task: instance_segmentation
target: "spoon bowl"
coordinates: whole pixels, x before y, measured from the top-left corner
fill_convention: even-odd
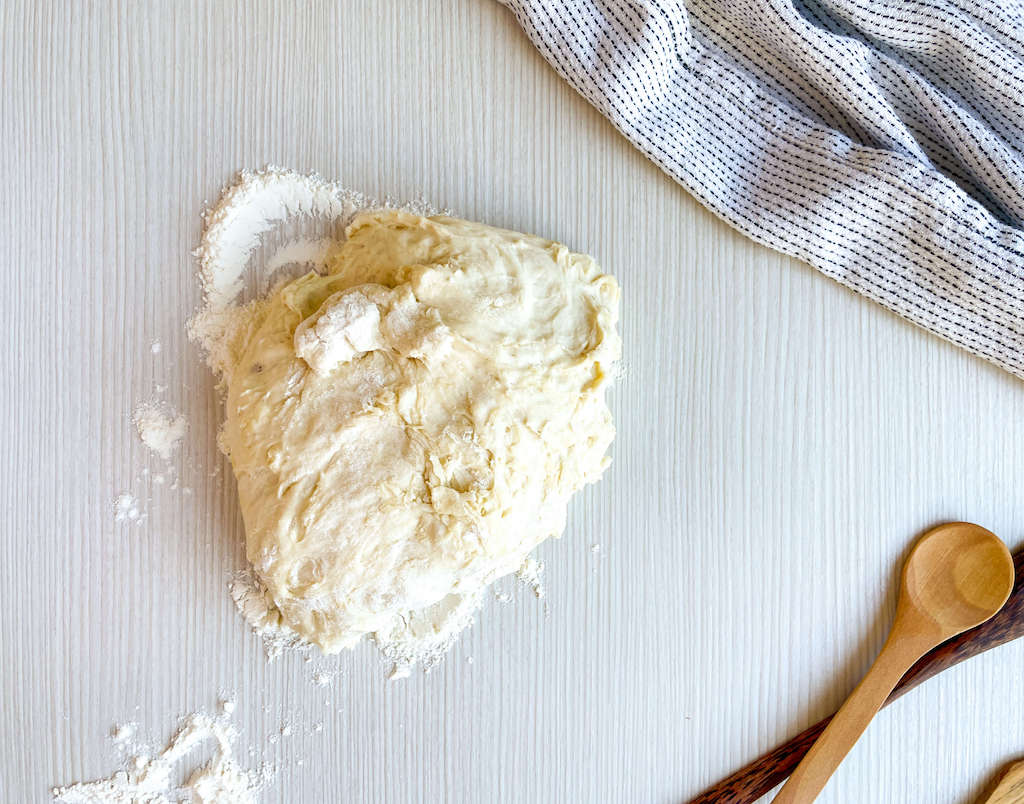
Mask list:
[[[1004,605],[1012,590],[1014,582],[1014,569],[1012,557],[1003,542],[990,532],[976,525],[958,522],[940,526],[930,531],[918,541],[904,567],[901,609],[909,604],[920,614],[930,618],[948,638],[980,624],[990,618]]]

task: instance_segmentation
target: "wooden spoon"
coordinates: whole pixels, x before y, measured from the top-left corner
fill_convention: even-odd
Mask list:
[[[935,676],[960,663],[992,649],[1024,637],[1024,548],[1013,554],[1017,578],[1014,591],[1006,605],[990,620],[949,640],[922,657],[902,679],[887,700],[888,704]],[[832,719],[830,715],[758,758],[689,801],[689,804],[754,804],[788,777]]]
[[[1020,760],[1005,768],[986,793],[979,799],[978,804],[1024,804],[1024,760]]]
[[[902,677],[920,657],[944,641],[991,618],[1006,602],[1013,588],[1014,576],[1013,560],[1006,546],[993,534],[979,526],[967,523],[952,523],[935,528],[924,535],[914,547],[903,569],[900,595],[894,624],[885,645],[872,667],[814,744],[775,799],[776,804],[808,804],[813,801]]]

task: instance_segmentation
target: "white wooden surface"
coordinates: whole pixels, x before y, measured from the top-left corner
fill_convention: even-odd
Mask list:
[[[939,520],[965,517],[995,530],[1016,548],[1024,538],[1024,384],[875,307],[800,264],[744,240],[709,214],[635,151],[549,69],[494,0],[351,2],[154,3],[5,0],[0,5],[0,257],[3,267],[3,427],[0,659],[0,801],[46,801],[50,785],[106,775],[118,768],[109,727],[128,718],[164,739],[179,714],[214,705],[221,690],[237,691],[243,737],[281,770],[265,801],[680,801],[835,707],[878,650],[893,610],[896,567],[916,533]],[[312,683],[313,667],[292,656],[269,664],[230,603],[225,580],[243,564],[238,506],[214,442],[219,413],[211,379],[183,330],[198,297],[190,254],[199,239],[201,208],[237,170],[270,162],[321,173],[377,196],[424,197],[463,216],[543,234],[594,254],[624,285],[625,375],[612,396],[619,429],[610,473],[574,504],[566,538],[546,545],[547,607],[521,592],[513,605],[493,601],[446,661],[431,674],[389,684],[371,647],[340,657],[341,677],[326,689]],[[999,764],[1024,752],[1023,644],[1003,647],[926,685],[881,715],[822,797],[827,802],[968,802]],[[141,471],[160,468],[133,433],[128,414],[158,386],[189,416],[190,432],[175,465],[192,494],[153,484]],[[141,525],[115,524],[111,501],[124,489],[141,497],[148,519]],[[296,736],[273,740],[286,721]]]

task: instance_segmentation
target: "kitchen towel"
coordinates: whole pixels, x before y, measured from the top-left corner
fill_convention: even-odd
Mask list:
[[[892,3],[854,0],[504,0],[544,58],[634,144],[715,213],[753,239],[798,258],[914,322],[1024,378],[1024,9],[1018,0],[904,0]]]

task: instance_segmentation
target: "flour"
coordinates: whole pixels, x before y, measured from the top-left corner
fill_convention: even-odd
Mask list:
[[[70,804],[170,804],[184,800],[202,804],[254,804],[273,775],[267,767],[256,770],[243,768],[234,756],[233,745],[238,735],[237,729],[228,719],[229,712],[225,709],[223,714],[215,716],[200,712],[186,716],[166,747],[161,750],[134,740],[137,730],[136,724],[124,724],[114,728],[114,740],[128,755],[125,768],[104,779],[52,788],[53,800]],[[186,764],[186,759],[201,747],[206,747],[205,761],[198,759]],[[175,782],[184,774],[184,784]]]
[[[164,460],[169,460],[173,451],[177,448],[187,429],[187,422],[184,415],[178,415],[165,404],[154,401],[138,404],[132,417],[140,438],[149,449]]]
[[[384,656],[393,665],[388,679],[395,680],[407,677],[417,664],[427,671],[437,665],[463,631],[471,625],[482,601],[483,589],[479,588],[475,593],[465,596],[451,595],[428,609],[409,614],[388,630],[375,632],[374,638]]]
[[[374,204],[364,196],[314,175],[307,176],[272,166],[260,171],[242,171],[237,182],[224,190],[218,203],[206,212],[204,234],[195,255],[199,265],[199,278],[203,293],[203,305],[188,324],[189,336],[205,350],[208,364],[219,378],[230,362],[231,348],[239,331],[246,324],[245,308],[233,304],[243,289],[243,276],[252,256],[262,243],[262,239],[286,221],[320,219],[344,224],[357,210]],[[292,262],[315,262],[324,257],[332,244],[319,241],[311,253],[308,241],[301,241],[276,259],[276,268]]]
[[[542,578],[544,567],[543,563],[534,558],[530,557],[522,564],[516,574],[519,579],[533,590],[534,594],[537,598],[543,598],[545,594]]]
[[[234,300],[242,289],[242,275],[262,236],[287,218],[317,216],[337,220],[349,217],[358,209],[369,205],[366,198],[316,176],[305,176],[275,167],[269,167],[261,171],[242,171],[238,182],[223,193],[219,203],[205,215],[206,230],[196,256],[199,261],[206,306],[215,310],[224,309]]]
[[[138,501],[131,493],[125,492],[116,497],[114,503],[114,517],[116,522],[124,522],[128,521],[132,522],[139,521],[142,516],[139,507]]]
[[[127,723],[114,726],[112,737],[119,744],[127,744],[130,739],[135,735],[137,728],[137,724],[131,723]]]
[[[268,659],[274,659],[280,656],[283,651],[288,649],[309,650],[313,646],[284,623],[279,612],[263,586],[251,570],[244,570],[235,574],[229,582],[229,591],[237,608],[251,628],[262,640]]]
[[[298,265],[312,268],[320,272],[328,264],[332,252],[336,250],[339,244],[337,240],[329,237],[319,239],[300,239],[289,241],[276,250],[266,263],[265,272],[269,276],[290,265]]]

